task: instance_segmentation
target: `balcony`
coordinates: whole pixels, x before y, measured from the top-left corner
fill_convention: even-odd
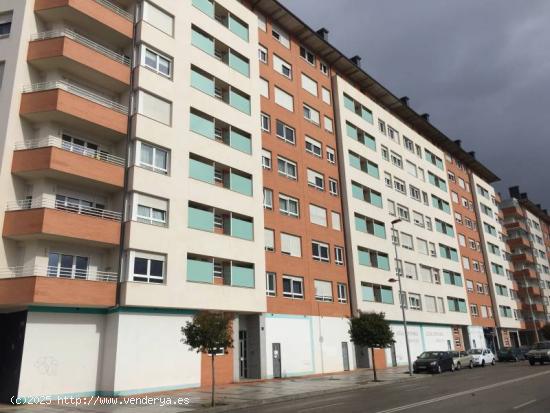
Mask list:
[[[538,280],[538,278],[536,272],[534,268],[522,268],[524,269],[514,270],[514,277],[520,281],[524,279],[524,278]]]
[[[508,245],[511,249],[518,248],[531,248],[531,245],[529,239],[524,236],[516,236],[513,238],[509,238],[507,241]]]
[[[39,199],[27,199],[9,203],[5,214],[3,232],[4,237],[17,240],[39,239],[60,240],[80,243],[85,242],[100,246],[115,246],[119,244],[121,224],[121,213],[102,209],[64,204],[53,199],[37,198]]]
[[[107,308],[116,305],[116,292],[118,276],[116,273],[108,272],[87,270],[75,272],[72,268],[59,269],[34,267],[12,267],[0,269],[0,307],[14,306],[47,305]]]
[[[109,191],[120,190],[124,185],[124,158],[118,157],[99,150],[95,150],[72,143],[65,142],[59,137],[51,136],[46,138],[26,141],[16,144],[12,164],[12,174],[26,178],[47,177],[79,184],[84,184]]]
[[[513,254],[511,258],[513,262],[525,262],[533,264],[535,264],[534,256],[531,253],[527,252],[521,252],[523,253]]]
[[[20,115],[34,122],[56,122],[104,135],[113,139],[119,138],[127,133],[128,113],[128,107],[98,94],[93,91],[62,81],[52,81],[30,85],[24,88],[21,102]]]
[[[115,4],[106,0],[35,0],[34,12],[42,19],[47,22],[58,22],[63,21],[68,23],[74,27],[78,27],[85,31],[96,33],[107,41],[118,46],[123,46],[129,44],[133,35],[133,15]]]
[[[57,30],[39,33],[32,36],[28,49],[27,60],[40,70],[45,71],[57,69],[80,76],[94,83],[100,84],[110,90],[120,92],[128,88],[130,83],[130,58],[114,51],[68,29]]]
[[[527,302],[522,302],[522,309],[525,311],[529,311],[530,313],[531,309],[533,312],[544,312],[544,305],[541,303],[537,303],[533,302],[530,304]]]

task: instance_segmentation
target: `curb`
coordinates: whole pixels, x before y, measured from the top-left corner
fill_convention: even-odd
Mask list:
[[[214,413],[245,409],[253,407],[304,399],[319,395],[330,395],[365,389],[374,386],[381,386],[399,383],[421,378],[417,376],[403,378],[379,382],[374,382],[370,381],[364,384],[357,384],[339,388],[333,389],[318,390],[277,397],[273,397],[260,400],[256,400],[215,407],[209,407],[201,409],[196,409],[196,411],[203,413]],[[223,399],[219,401],[223,403]]]

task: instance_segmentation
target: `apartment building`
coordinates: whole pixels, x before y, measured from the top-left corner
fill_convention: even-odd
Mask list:
[[[543,339],[538,331],[543,326],[550,320],[549,306],[550,292],[549,235],[550,218],[546,210],[533,202],[517,187],[509,187],[509,198],[502,201],[500,207],[503,214],[503,222],[508,231],[507,242],[510,250],[513,267],[513,275],[519,288],[518,295],[520,302],[520,317],[524,324],[525,330],[520,333],[522,343],[531,344]]]

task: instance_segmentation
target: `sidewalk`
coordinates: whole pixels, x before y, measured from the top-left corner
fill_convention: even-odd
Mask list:
[[[382,383],[372,383],[373,378],[372,369],[360,369],[355,371],[296,378],[253,381],[216,387],[216,398],[218,405],[214,409],[208,408],[210,401],[210,388],[186,390],[155,394],[150,397],[161,397],[164,401],[164,407],[158,404],[140,405],[133,404],[103,405],[63,405],[52,404],[48,406],[27,405],[21,406],[12,406],[0,405],[0,412],[19,413],[34,413],[38,412],[57,413],[82,412],[91,413],[180,413],[201,410],[205,412],[220,412],[231,409],[249,407],[262,404],[305,398],[321,393],[326,394],[335,393],[395,382],[405,380],[415,379],[418,377],[410,378],[406,373],[407,367],[396,367],[378,371],[378,378]],[[178,398],[188,397],[191,402],[186,405],[182,404],[176,405]]]

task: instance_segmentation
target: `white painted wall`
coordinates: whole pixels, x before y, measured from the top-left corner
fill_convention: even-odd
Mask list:
[[[487,346],[483,330],[483,327],[479,326],[468,326],[468,331],[470,346],[472,348],[483,348],[487,347]]]
[[[449,349],[447,341],[451,341],[451,349],[454,349],[454,343],[452,329],[451,327],[443,326],[415,325],[408,325],[407,328],[411,358],[412,363],[424,351],[445,351]],[[407,365],[408,362],[404,329],[403,325],[391,324],[391,329],[394,333],[396,360],[398,365]],[[386,360],[388,366],[392,366],[391,349],[386,349]]]
[[[343,357],[342,342],[346,342],[348,347],[349,364],[350,370],[355,369],[355,350],[349,335],[349,322],[347,318],[329,317],[312,317],[313,329],[315,347],[315,361],[316,373],[324,373],[342,371],[344,370]]]

